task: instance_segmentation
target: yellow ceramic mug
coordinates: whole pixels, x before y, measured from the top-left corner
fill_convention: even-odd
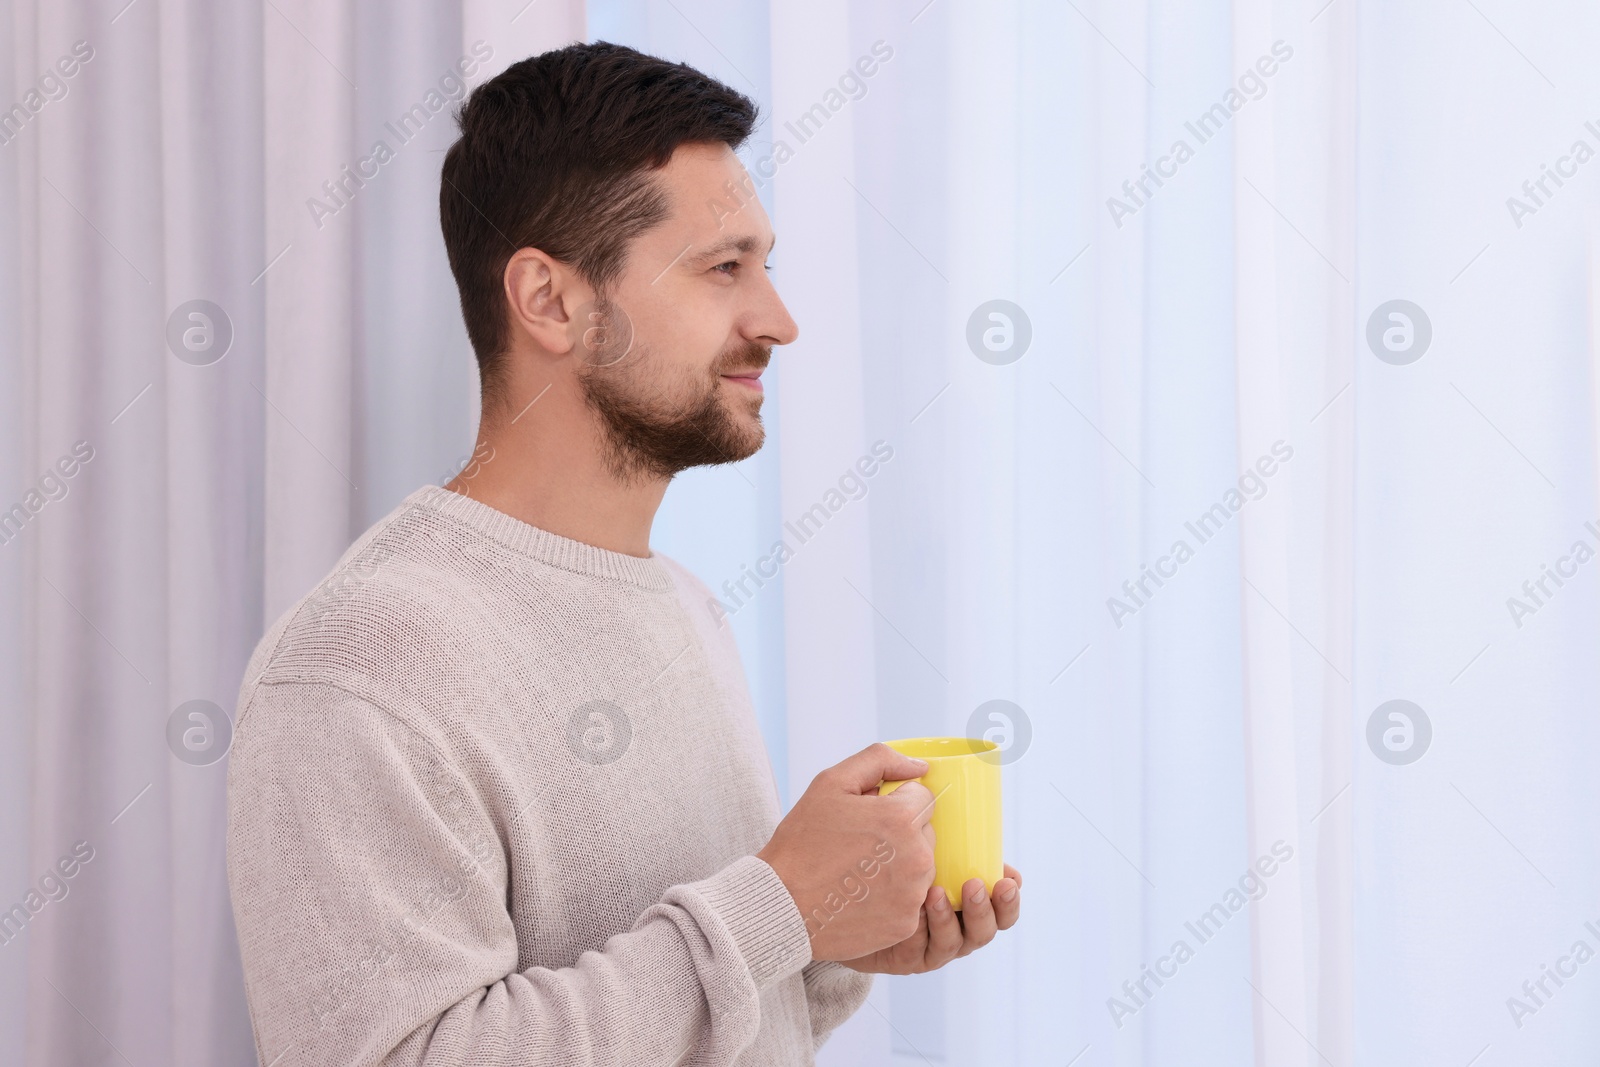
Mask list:
[[[918,779],[935,797],[931,821],[935,836],[935,884],[944,889],[953,909],[962,909],[962,885],[974,877],[981,878],[989,892],[1003,875],[1001,803],[1001,766],[999,745],[989,740],[953,737],[928,737],[887,741],[889,747],[905,755],[928,761],[929,771]],[[903,785],[903,781],[880,782],[879,793],[884,796]]]

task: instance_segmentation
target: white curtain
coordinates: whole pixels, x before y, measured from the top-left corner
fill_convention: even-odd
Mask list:
[[[0,1063],[248,1064],[253,1054],[225,886],[221,835],[227,720],[245,659],[264,626],[315,582],[353,537],[417,484],[447,480],[472,442],[476,381],[436,223],[437,172],[459,93],[526,55],[575,39],[610,39],[697,65],[756,98],[765,118],[745,156],[779,235],[774,276],[802,331],[774,360],[765,450],[736,467],[688,472],[669,491],[653,540],[727,599],[786,804],[816,772],[876,738],[992,731],[1007,739],[1006,854],[1025,874],[1023,925],[935,975],[887,979],[823,1052],[824,1064],[1578,1064],[1600,1040],[1600,981],[1576,943],[1600,953],[1596,693],[1597,331],[1595,11],[1577,4],[1307,2],[734,3],[729,0],[468,0],[462,4],[19,0],[0,8],[0,108],[0,191],[0,510],[0,612],[0,910],[23,903],[28,923],[0,947]],[[821,503],[831,517],[802,545],[784,525]],[[795,552],[775,577],[747,578],[780,538]]]

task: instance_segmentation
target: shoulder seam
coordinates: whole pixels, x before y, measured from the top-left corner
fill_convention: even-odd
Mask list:
[[[424,729],[410,717],[387,706],[376,698],[375,686],[365,692],[343,682],[325,678],[313,679],[282,679],[277,681],[259,680],[252,693],[250,703],[254,704],[257,696],[263,687],[290,686],[304,686],[323,687],[337,691],[362,703],[376,711],[383,717],[403,726],[407,731],[427,746],[435,757],[454,766]],[[403,685],[397,685],[398,689],[413,699],[417,698]]]

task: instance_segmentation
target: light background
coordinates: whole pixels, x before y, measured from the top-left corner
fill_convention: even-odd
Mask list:
[[[794,153],[760,187],[779,236],[774,277],[802,329],[769,376],[767,448],[737,467],[686,473],[669,492],[653,542],[721,590],[881,439],[894,458],[732,618],[786,805],[817,771],[877,738],[967,731],[985,701],[1017,704],[1006,781],[1007,857],[1026,874],[1024,925],[935,975],[887,979],[822,1053],[830,1065],[1581,1064],[1600,1042],[1600,963],[1583,966],[1518,1025],[1506,1003],[1599,925],[1595,697],[1599,561],[1586,563],[1518,626],[1507,604],[1597,521],[1594,204],[1600,162],[1587,162],[1519,220],[1506,204],[1581,141],[1600,151],[1599,12],[1587,5],[1502,0],[776,3],[682,0],[386,3],[16,0],[0,9],[0,108],[17,104],[80,39],[94,56],[0,147],[0,510],[19,502],[80,439],[95,457],[0,553],[0,909],[10,907],[79,839],[97,855],[0,955],[0,1063],[209,1067],[253,1061],[221,852],[226,762],[190,767],[168,750],[166,720],[186,700],[232,706],[247,655],[267,623],[316,583],[352,538],[418,484],[447,480],[471,449],[476,381],[437,227],[438,165],[454,129],[442,110],[340,212],[316,226],[305,204],[478,43],[491,52],[472,84],[524,56],[573,39],[611,39],[697,65],[756,98],[766,119],[744,157],[753,168],[783,140]],[[1120,627],[1108,605],[1280,441],[1294,457]],[[223,307],[235,337],[220,362],[189,366],[166,346],[168,317],[194,298]],[[1422,706],[1434,732],[1422,759],[1396,766],[1367,744],[1368,717],[1393,698]],[[1433,335],[1420,360],[1395,366],[1367,345],[1368,318],[1393,299],[1420,306]],[[1022,308],[1033,339],[1013,363],[983,362],[966,342],[973,312],[997,298]],[[1185,929],[1281,839],[1294,857],[1204,946]],[[1279,40],[1293,52],[1205,144],[1188,128]],[[788,128],[880,41],[894,53],[801,144]],[[1120,1027],[1107,1004],[1182,937],[1196,954]],[[1120,220],[1107,204],[1183,139],[1194,155]]]

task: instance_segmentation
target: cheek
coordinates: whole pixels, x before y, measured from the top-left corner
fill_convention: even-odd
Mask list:
[[[714,373],[735,336],[728,298],[717,286],[696,280],[678,284],[670,276],[661,280],[658,287],[642,286],[621,297],[633,323],[635,351],[626,362],[632,362],[642,347],[645,355],[636,369],[644,381],[693,383],[695,389],[703,389],[706,382],[715,382]]]
[[[709,389],[723,384],[717,376],[723,350],[722,344],[700,325],[685,320],[681,328],[653,335],[644,346],[635,370],[637,381],[679,396],[705,392]]]

